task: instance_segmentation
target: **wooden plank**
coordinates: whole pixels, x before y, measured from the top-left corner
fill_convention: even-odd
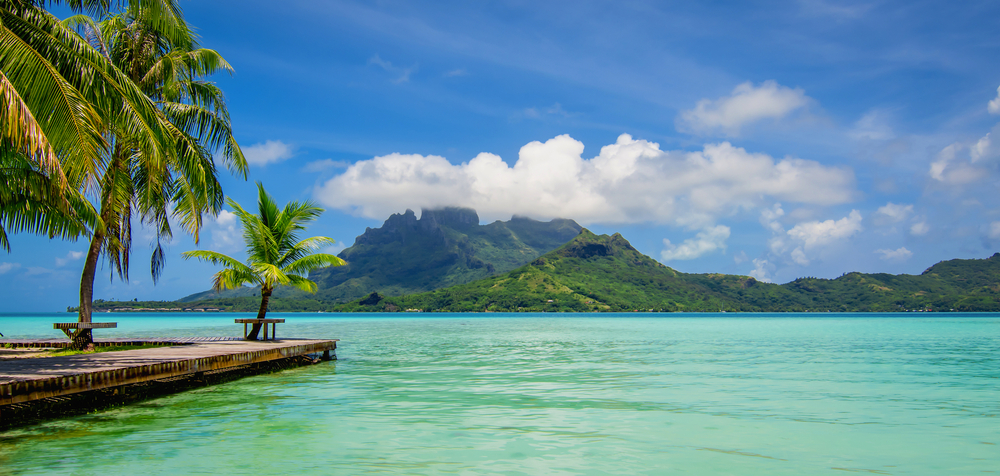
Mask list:
[[[117,328],[117,323],[113,322],[76,322],[72,323],[54,323],[52,328],[61,330],[66,329],[85,329],[108,328]]]
[[[285,319],[281,318],[277,318],[273,319],[269,318],[262,319],[252,318],[237,318],[234,323],[254,324],[259,323],[263,324],[272,323],[284,323]]]
[[[168,347],[56,357],[0,360],[0,406],[81,392],[228,368],[315,353],[323,353],[336,349],[336,340],[287,339],[280,341],[255,341],[233,340],[198,343]]]

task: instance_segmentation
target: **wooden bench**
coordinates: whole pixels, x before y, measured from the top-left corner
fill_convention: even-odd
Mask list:
[[[263,324],[263,340],[268,340],[268,324],[271,324],[271,340],[276,340],[276,323],[285,323],[285,319],[272,319],[264,318],[266,319],[250,318],[237,318],[234,322],[244,324],[244,338],[250,337],[247,326],[249,324]]]
[[[74,339],[79,332],[86,329],[111,328],[117,328],[117,323],[113,322],[75,322],[71,323],[54,323],[52,327],[63,331],[70,340]]]

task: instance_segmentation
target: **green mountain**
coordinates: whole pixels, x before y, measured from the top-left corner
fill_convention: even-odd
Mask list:
[[[506,222],[499,221],[480,226],[478,214],[473,210],[465,208],[446,208],[438,210],[423,210],[418,220],[412,210],[390,216],[380,228],[369,228],[355,240],[355,244],[338,254],[348,265],[315,270],[309,277],[317,283],[319,290],[314,296],[292,288],[279,288],[275,293],[276,298],[312,300],[329,303],[354,300],[374,292],[388,296],[416,293],[467,283],[515,269],[560,246],[579,234],[582,228],[573,220],[561,219],[544,222],[516,216]],[[258,292],[254,287],[217,293],[209,291],[181,298],[181,303],[221,298],[253,297]]]
[[[626,311],[636,310],[675,311],[884,311],[929,310],[1000,311],[1000,253],[984,260],[953,260],[936,264],[918,276],[850,273],[835,279],[802,278],[782,285],[761,282],[746,276],[680,273],[638,252],[620,234],[598,236],[584,229],[576,238],[554,251],[510,272],[474,282],[428,292],[396,297],[370,295],[364,299],[336,307],[340,311],[385,311],[408,310],[443,311]]]

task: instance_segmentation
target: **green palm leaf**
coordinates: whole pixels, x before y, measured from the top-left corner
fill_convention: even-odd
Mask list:
[[[267,305],[274,288],[279,285],[292,286],[312,293],[316,292],[316,284],[305,277],[313,269],[329,266],[340,266],[346,264],[343,260],[331,254],[312,252],[335,243],[329,237],[314,237],[299,241],[296,236],[310,222],[315,220],[324,211],[309,202],[291,202],[281,209],[267,192],[258,181],[258,213],[252,214],[230,198],[227,202],[241,222],[247,257],[245,263],[214,251],[190,251],[182,254],[186,259],[194,258],[225,266],[214,278],[214,289],[230,288],[252,283],[261,286],[261,306],[257,317],[262,318],[266,315]],[[254,339],[260,327],[256,324],[250,336]]]

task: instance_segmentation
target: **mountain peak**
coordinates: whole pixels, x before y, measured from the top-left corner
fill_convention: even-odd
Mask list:
[[[474,209],[458,207],[447,207],[438,209],[422,209],[421,214],[420,223],[426,228],[441,226],[446,226],[457,229],[463,229],[479,225],[480,221],[478,214]]]

